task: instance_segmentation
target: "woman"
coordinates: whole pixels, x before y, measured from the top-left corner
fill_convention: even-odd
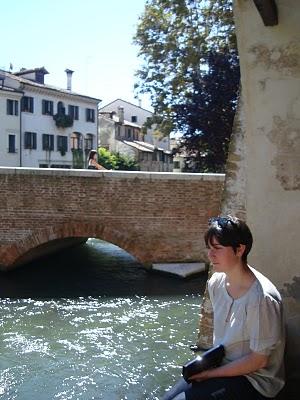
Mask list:
[[[88,169],[106,170],[106,168],[105,168],[97,162],[97,152],[96,150],[92,150],[89,152],[88,161]]]
[[[247,258],[252,246],[252,235],[246,223],[239,219],[229,216],[210,219],[209,228],[205,234],[205,242],[208,249],[208,257],[212,264],[215,272],[208,283],[208,289],[214,312],[214,346],[223,344],[225,348],[225,358],[221,366],[192,376],[189,384],[181,380],[164,396],[163,400],[182,400],[231,399],[254,400],[274,398],[284,385],[284,374],[283,361],[285,338],[281,296],[274,285],[263,275],[247,264]]]

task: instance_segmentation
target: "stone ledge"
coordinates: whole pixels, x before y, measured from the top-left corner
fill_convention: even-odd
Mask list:
[[[208,181],[224,181],[225,177],[225,174],[189,173],[158,172],[134,171],[120,171],[100,170],[74,169],[44,168],[18,167],[0,167],[0,175],[29,175],[34,176],[38,175],[43,176],[73,176],[99,178],[104,178],[117,179],[121,178],[130,179],[166,180],[185,180]]]
[[[154,264],[153,265],[152,270],[156,271],[170,274],[178,276],[184,278],[186,278],[195,274],[198,274],[206,271],[206,267],[205,263],[174,263],[162,264],[156,263]]]

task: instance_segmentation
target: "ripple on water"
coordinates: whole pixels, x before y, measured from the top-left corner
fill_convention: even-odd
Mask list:
[[[161,398],[162,394],[180,375],[181,365],[193,356],[187,347],[196,340],[200,297],[189,293],[197,293],[201,281],[181,281],[147,274],[132,257],[111,245],[107,247],[99,241],[91,240],[88,246],[83,246],[81,251],[75,249],[63,256],[58,256],[43,261],[43,265],[36,263],[0,280],[0,293],[11,293],[16,297],[0,299],[0,324],[1,346],[0,371],[0,400],[6,400],[153,400]],[[99,249],[104,252],[101,258],[101,268],[99,268]]]
[[[1,305],[2,333],[2,345],[0,381],[0,397],[6,400],[15,399],[23,400],[78,399],[141,400],[158,398],[169,385],[180,373],[181,366],[191,355],[188,350],[188,346],[194,339],[200,300],[198,296],[177,297],[173,299],[137,297],[132,298],[118,299],[96,298],[55,300],[39,302],[29,300],[17,301],[5,299]],[[15,319],[10,317],[13,312]]]

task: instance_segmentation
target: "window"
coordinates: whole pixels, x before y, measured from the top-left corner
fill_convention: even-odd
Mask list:
[[[68,112],[69,116],[71,116],[74,120],[78,120],[79,118],[79,107],[77,106],[69,105],[68,108]]]
[[[42,100],[42,114],[45,115],[53,115],[53,101],[46,100]]]
[[[95,122],[95,110],[93,109],[86,108],[86,121],[89,122]]]
[[[60,115],[65,115],[65,110],[64,103],[60,101],[59,101],[57,105],[57,113]]]
[[[87,134],[85,138],[85,150],[89,150],[93,149],[93,135],[91,134]]]
[[[137,121],[137,116],[131,116],[131,122],[136,123]]]
[[[42,137],[42,149],[45,150],[53,151],[54,149],[54,135],[43,134]]]
[[[137,130],[133,130],[133,139],[138,141],[139,139],[139,131]]]
[[[12,134],[8,135],[8,152],[11,153],[16,153],[15,140],[15,135],[10,135]]]
[[[55,164],[51,164],[50,168],[56,168],[65,169],[69,169],[72,167],[69,165],[65,165]]]
[[[34,101],[33,97],[24,96],[21,100],[21,111],[26,112],[34,113]]]
[[[48,164],[39,164],[39,168],[48,168]]]
[[[58,137],[57,135],[57,151],[64,152],[64,153],[68,151],[68,137],[59,135]]]
[[[121,136],[121,128],[119,125],[117,128],[117,137],[120,138]]]
[[[128,140],[129,139],[131,139],[131,128],[128,128],[127,133]]]
[[[17,100],[13,100],[7,99],[7,115],[13,115],[18,116],[18,102]]]
[[[27,149],[36,149],[37,147],[37,134],[34,132],[25,132],[24,137],[24,148]]]
[[[174,161],[174,169],[180,169],[180,162],[178,161]]]
[[[71,149],[82,149],[82,135],[79,133],[74,132],[71,136]]]

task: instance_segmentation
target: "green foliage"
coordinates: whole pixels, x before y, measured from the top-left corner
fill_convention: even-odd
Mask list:
[[[137,162],[132,158],[128,156],[124,156],[117,153],[110,152],[106,149],[100,147],[98,151],[98,161],[101,165],[107,169],[116,170],[139,170],[139,168]]]
[[[164,135],[174,132],[181,132],[185,136],[188,151],[192,154],[201,154],[203,162],[197,163],[198,167],[214,170],[220,170],[220,163],[214,164],[213,158],[217,159],[219,151],[226,152],[227,146],[217,146],[216,151],[212,151],[209,165],[205,165],[207,148],[219,134],[223,127],[214,125],[214,131],[205,123],[196,124],[203,118],[211,120],[218,119],[231,128],[226,130],[226,142],[230,136],[233,117],[236,105],[237,90],[239,75],[239,68],[237,60],[236,43],[231,0],[147,0],[144,12],[140,17],[134,41],[139,47],[139,55],[142,60],[142,64],[136,75],[138,79],[135,88],[137,92],[150,94],[151,101],[155,111],[155,115],[148,125],[155,124],[156,129]],[[212,76],[216,80],[220,72],[222,85],[227,86],[222,89],[223,93],[230,92],[223,102],[212,103],[211,99],[217,99],[218,85],[206,85],[207,76]],[[201,145],[205,145],[203,151],[193,145],[198,141],[189,141],[192,135],[202,135]],[[234,77],[234,84],[223,76],[229,71]],[[209,106],[210,116],[206,111],[205,116],[201,117],[203,105]],[[228,64],[232,62],[234,66],[233,75]],[[226,157],[221,153],[222,164]],[[218,68],[214,68],[214,62],[218,62]],[[231,103],[225,104],[229,97]]]
[[[84,168],[84,164],[83,151],[82,149],[72,149],[73,164],[73,168],[76,169],[82,169]]]
[[[73,118],[69,115],[61,113],[58,113],[54,115],[53,118],[55,121],[57,127],[60,128],[65,128],[73,126]]]

